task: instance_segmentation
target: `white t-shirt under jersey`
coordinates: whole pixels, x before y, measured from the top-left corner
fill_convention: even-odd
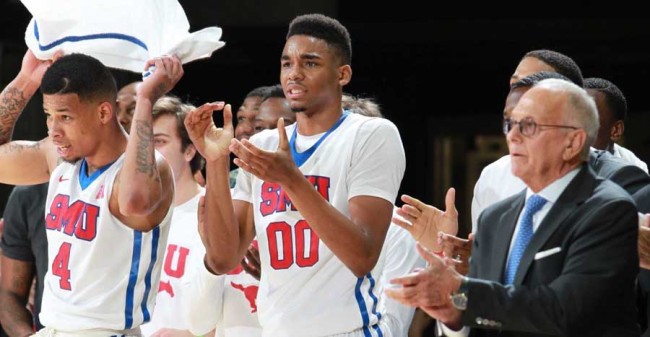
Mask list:
[[[363,277],[357,278],[318,237],[298,211],[292,209],[291,202],[278,184],[264,182],[243,170],[238,176],[233,198],[249,202],[253,205],[255,226],[263,270],[257,299],[258,315],[264,336],[324,336],[355,331],[372,336],[380,335],[377,308],[377,278],[383,267],[383,258],[379,261],[373,270]],[[349,216],[348,203],[351,198],[362,195],[378,197],[394,203],[405,169],[405,156],[398,129],[389,120],[349,114],[320,144],[309,156],[307,150],[297,157],[305,156],[299,168],[319,193],[344,215]],[[253,136],[250,141],[263,150],[276,151],[278,144],[278,130],[267,130]],[[285,127],[291,139],[297,123]],[[296,142],[301,148],[302,137],[298,135]]]

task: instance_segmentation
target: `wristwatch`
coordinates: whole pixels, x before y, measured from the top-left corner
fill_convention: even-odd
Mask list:
[[[467,296],[468,290],[468,285],[469,281],[467,277],[463,277],[460,286],[457,291],[450,295],[452,304],[455,308],[462,311],[466,310],[468,300]]]

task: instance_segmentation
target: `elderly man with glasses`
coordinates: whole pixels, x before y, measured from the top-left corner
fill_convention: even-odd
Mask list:
[[[550,79],[539,82],[524,94],[504,124],[511,160],[513,174],[525,183],[526,189],[487,208],[479,217],[468,277],[464,277],[455,271],[449,259],[440,257],[420,247],[420,252],[430,264],[427,268],[392,281],[396,288],[387,290],[387,294],[407,305],[420,307],[460,335],[485,336],[636,336],[640,334],[636,319],[634,284],[638,271],[636,206],[627,192],[612,182],[596,176],[588,164],[590,149],[598,130],[598,116],[594,102],[582,88],[563,80]],[[415,211],[411,217],[417,222],[418,215]]]

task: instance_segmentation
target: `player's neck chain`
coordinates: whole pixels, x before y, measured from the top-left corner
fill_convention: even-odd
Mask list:
[[[344,110],[341,117],[339,119],[326,133],[321,136],[319,140],[315,143],[308,149],[302,152],[297,152],[295,143],[297,136],[297,131],[298,127],[297,122],[293,132],[290,141],[290,147],[292,156],[295,164],[299,167],[308,160],[311,156],[325,139],[335,130],[339,127],[349,114],[349,110]]]

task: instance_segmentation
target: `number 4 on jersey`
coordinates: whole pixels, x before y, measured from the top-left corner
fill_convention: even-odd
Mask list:
[[[65,242],[60,246],[59,251],[54,259],[51,267],[52,273],[60,278],[59,283],[61,289],[67,290],[71,290],[70,278],[69,261],[71,247],[71,243]]]

